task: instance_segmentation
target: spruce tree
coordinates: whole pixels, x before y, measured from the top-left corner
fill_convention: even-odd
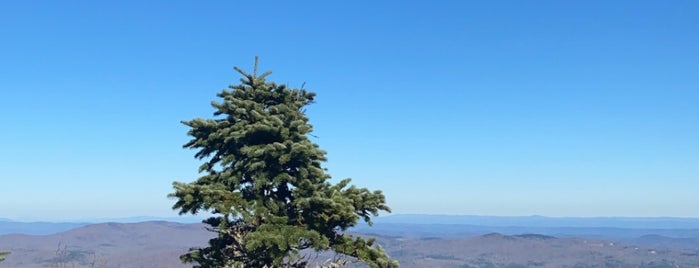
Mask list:
[[[204,221],[209,230],[217,233],[206,248],[194,248],[180,257],[183,262],[196,263],[195,267],[305,267],[311,264],[311,252],[331,252],[340,257],[321,264],[327,267],[337,267],[350,262],[363,262],[372,267],[398,267],[397,261],[391,260],[373,238],[366,239],[349,235],[345,231],[362,220],[371,225],[371,216],[377,216],[379,211],[391,212],[381,192],[351,186],[349,178],[333,184],[321,164],[326,161],[325,152],[309,139],[312,128],[305,113],[305,107],[314,102],[315,94],[304,89],[294,89],[265,80],[271,71],[257,76],[257,57],[254,72],[250,74],[238,68],[233,68],[242,75],[241,84],[233,85],[216,95],[222,100],[211,102],[215,110],[213,119],[196,119],[181,122],[191,128],[187,133],[193,138],[182,147],[197,150],[195,157],[205,162],[199,167],[200,177],[192,183],[173,182],[175,192],[168,196],[177,200],[172,208],[183,214],[207,211],[215,215]]]

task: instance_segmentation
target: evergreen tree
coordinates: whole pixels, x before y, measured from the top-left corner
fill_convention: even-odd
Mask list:
[[[5,256],[10,254],[8,253],[10,252],[0,252],[0,262],[4,261],[5,260]]]
[[[391,260],[374,240],[355,237],[345,233],[348,228],[356,225],[359,219],[371,224],[371,216],[377,216],[379,211],[391,212],[382,193],[349,185],[349,178],[332,185],[329,181],[330,177],[321,165],[326,160],[325,152],[308,139],[312,129],[304,107],[314,102],[315,94],[302,89],[293,89],[264,80],[272,72],[266,72],[257,76],[257,57],[252,75],[236,67],[235,70],[242,74],[241,84],[229,86],[230,90],[224,90],[217,95],[222,102],[211,102],[215,110],[213,119],[197,119],[181,122],[190,127],[188,134],[193,138],[183,147],[197,150],[195,157],[204,161],[199,170],[202,176],[192,183],[173,182],[175,192],[169,195],[177,200],[173,207],[181,214],[196,214],[201,211],[211,212],[214,216],[204,221],[217,236],[209,241],[209,247],[194,248],[180,258],[185,262],[199,263],[194,267],[305,267],[310,264],[309,251],[333,252],[340,257],[324,263],[325,267],[337,267],[350,262],[361,261],[372,267],[398,267],[397,261]]]

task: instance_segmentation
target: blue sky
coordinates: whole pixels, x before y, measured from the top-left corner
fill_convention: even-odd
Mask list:
[[[176,215],[170,208],[174,201],[166,198],[173,180],[190,181],[197,177],[194,152],[180,148],[188,139],[182,120],[211,116],[215,94],[240,78],[232,67],[251,69],[255,54],[261,57],[260,68],[274,72],[270,79],[297,87],[306,82],[306,88],[318,94],[317,103],[308,108],[317,143],[329,153],[327,166],[335,179],[350,177],[359,186],[383,190],[394,213],[577,216],[658,216],[699,217],[699,74],[699,4],[695,1],[350,1],[277,1],[203,1],[4,1],[0,3],[0,120],[3,126],[0,135],[0,217],[20,219],[68,219]]]

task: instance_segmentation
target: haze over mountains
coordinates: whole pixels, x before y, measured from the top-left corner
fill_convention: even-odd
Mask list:
[[[661,217],[562,217],[528,216],[487,216],[465,215],[437,215],[415,214],[399,214],[376,218],[376,222],[387,223],[435,224],[459,224],[493,226],[519,226],[542,227],[605,227],[628,228],[644,228],[671,229],[684,228],[688,229],[695,228],[699,228],[699,218]]]
[[[395,215],[376,218],[373,228],[363,224],[350,231],[357,234],[375,236],[392,257],[397,258],[404,267],[699,267],[699,219],[685,218],[552,218],[536,216],[517,217],[407,215]],[[0,222],[0,249],[13,252],[0,267],[56,267],[62,265],[81,267],[192,267],[180,263],[178,256],[191,247],[203,246],[213,234],[205,230],[203,224],[160,221],[148,221],[136,223],[27,223],[4,220]]]
[[[137,217],[116,218],[94,219],[88,219],[73,221],[23,221],[0,218],[0,235],[9,234],[47,235],[70,230],[74,228],[93,224],[110,222],[123,223],[134,223],[150,221],[164,221],[180,223],[200,223],[202,219],[201,217],[159,217],[139,216]]]
[[[489,216],[413,215],[394,215],[385,217],[380,217],[375,220],[375,225],[370,228],[364,224],[358,226],[357,231],[362,232],[399,236],[421,236],[444,237],[481,235],[494,232],[513,235],[530,233],[566,237],[576,236],[608,238],[636,238],[646,235],[659,235],[674,238],[686,238],[699,237],[699,219],[693,218],[637,218],[621,217],[577,218],[571,217],[563,218],[536,216],[508,217]]]

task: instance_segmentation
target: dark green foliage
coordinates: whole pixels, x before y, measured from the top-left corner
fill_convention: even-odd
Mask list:
[[[8,256],[9,254],[9,252],[0,252],[0,262],[4,261],[7,254]]]
[[[209,211],[216,215],[205,221],[217,235],[206,248],[194,249],[181,257],[184,262],[198,263],[197,267],[304,267],[310,263],[306,251],[332,251],[350,258],[327,264],[335,265],[358,260],[374,267],[398,267],[397,262],[390,259],[380,247],[374,245],[374,240],[350,236],[344,233],[347,228],[355,226],[360,219],[371,223],[370,217],[377,215],[380,210],[389,212],[383,193],[349,185],[349,178],[333,185],[328,181],[330,177],[320,163],[326,161],[325,152],[307,138],[313,129],[303,111],[305,106],[313,103],[315,94],[302,89],[293,89],[264,80],[271,72],[257,76],[257,61],[253,75],[235,68],[243,77],[240,84],[231,86],[217,95],[222,102],[211,102],[215,110],[214,119],[196,119],[182,122],[191,128],[188,133],[193,138],[183,147],[197,150],[196,158],[206,160],[199,170],[203,175],[193,183],[174,182],[175,192],[169,195],[177,200],[173,207],[181,214]]]

